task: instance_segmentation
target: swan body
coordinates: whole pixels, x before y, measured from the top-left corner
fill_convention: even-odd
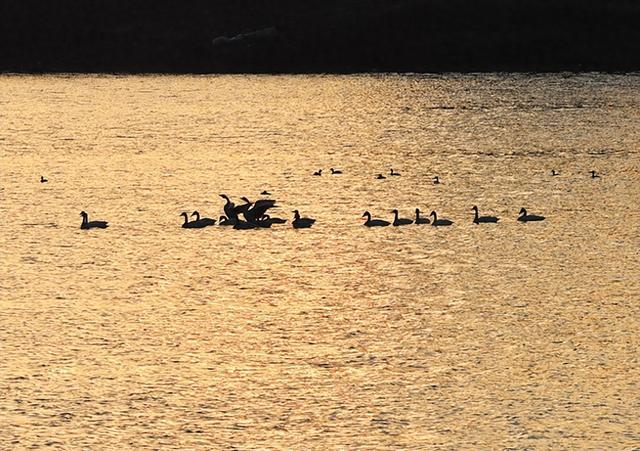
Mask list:
[[[401,174],[397,172],[395,172],[393,168],[390,168],[390,174],[388,175],[393,176],[400,176]]]
[[[223,209],[226,216],[229,220],[233,220],[234,222],[237,217],[237,213],[235,207],[235,205],[226,194],[220,194],[220,197],[226,200],[226,202]]]
[[[430,216],[433,216],[433,219],[431,223],[432,226],[448,226],[453,224],[453,221],[446,219],[438,219],[435,211],[430,212]]]
[[[595,170],[592,170],[591,172],[590,170],[591,178],[600,178],[600,174],[599,176]]]
[[[258,200],[254,203],[245,197],[241,198],[247,203],[241,207],[243,207],[242,213],[247,221],[253,223],[257,223],[263,219],[267,210],[275,206],[276,201],[269,199],[262,199]]]
[[[196,216],[196,221],[191,221],[202,227],[213,226],[216,222],[216,220],[211,218],[200,218],[200,215],[198,211],[194,211],[191,216]]]
[[[294,210],[294,218],[292,222],[293,228],[310,228],[316,221],[315,219],[309,218],[304,218],[300,217],[298,210]]]
[[[519,221],[523,222],[540,221],[544,220],[546,218],[544,216],[536,215],[531,215],[527,214],[527,212],[525,208],[521,208],[521,209],[519,213],[520,216],[516,219]]]
[[[237,219],[233,226],[234,229],[239,230],[245,230],[254,229],[258,227],[256,224],[250,222]]]
[[[40,180],[41,183],[45,183],[49,181],[41,175]]]
[[[320,169],[312,174],[315,176],[321,176],[322,174],[322,169]]]
[[[394,212],[394,217],[393,226],[399,226],[411,224],[413,223],[413,220],[406,218],[399,218],[398,215],[399,213],[397,209],[391,210],[393,214]]]
[[[430,224],[430,220],[428,218],[420,217],[420,212],[419,208],[416,208],[415,212],[416,214],[416,218],[414,222],[416,224]]]
[[[87,229],[96,228],[105,229],[109,226],[107,221],[88,221],[88,214],[83,211],[79,214],[81,215],[83,219],[80,228],[83,229]]]
[[[231,226],[235,225],[236,221],[234,220],[232,220],[223,215],[219,217],[219,219],[218,224],[221,226]]]
[[[287,220],[283,218],[273,217],[272,217],[267,214],[266,213],[263,217],[262,221],[264,222],[268,222],[272,224],[282,224],[287,222]]]
[[[206,226],[199,224],[195,221],[190,221],[188,220],[189,216],[186,212],[181,212],[180,216],[184,217],[184,223],[182,224],[182,228],[202,228]]]
[[[389,226],[391,223],[388,221],[383,220],[379,219],[373,219],[371,218],[371,214],[367,211],[365,211],[362,217],[366,217],[367,219],[365,223],[363,224],[367,227],[382,227]]]
[[[380,180],[381,179],[386,179],[386,177],[382,174],[378,174],[376,178]]]
[[[472,209],[475,213],[474,220],[473,218],[473,223],[477,224],[484,223],[497,223],[499,220],[499,218],[494,216],[479,216],[478,210],[478,206],[473,206]]]

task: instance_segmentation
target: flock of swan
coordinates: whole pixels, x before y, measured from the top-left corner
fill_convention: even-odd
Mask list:
[[[230,226],[235,229],[244,230],[262,228],[269,228],[274,224],[282,224],[288,221],[283,218],[273,217],[267,213],[272,208],[276,207],[276,201],[271,199],[262,199],[252,202],[246,197],[241,197],[243,204],[236,205],[226,194],[219,194],[226,202],[223,208],[224,212],[217,221],[213,218],[201,217],[199,212],[195,211],[189,216],[185,211],[180,214],[184,220],[181,228],[198,229],[215,225],[216,223],[220,226]],[[433,226],[449,226],[453,224],[451,220],[444,218],[438,218],[436,211],[431,211],[429,217],[420,217],[420,210],[416,207],[414,219],[400,217],[397,209],[392,210],[394,217],[392,221],[381,219],[374,219],[369,211],[365,211],[362,217],[366,219],[363,226],[370,227],[401,226],[413,224],[429,224]],[[294,229],[311,228],[316,221],[315,219],[301,216],[298,210],[294,210],[291,224]],[[87,212],[81,211],[82,221],[80,228],[84,230],[96,228],[104,229],[108,227],[108,222],[99,220],[89,221]],[[477,205],[470,210],[474,211],[473,224],[494,224],[499,222],[498,216],[480,215]],[[531,214],[523,207],[518,214],[517,221],[524,222],[533,222],[542,221],[546,218],[541,215]],[[389,175],[397,177],[402,175],[391,168]],[[330,168],[332,175],[342,174],[341,170]],[[592,178],[601,178],[593,169],[590,173]],[[433,176],[433,184],[439,184],[440,180],[438,176]],[[313,173],[313,176],[322,176],[322,168]],[[385,179],[384,174],[377,174],[376,179]],[[551,171],[551,176],[559,176],[555,169]],[[260,195],[270,195],[268,191],[263,191]],[[41,183],[48,182],[45,178],[41,176]]]

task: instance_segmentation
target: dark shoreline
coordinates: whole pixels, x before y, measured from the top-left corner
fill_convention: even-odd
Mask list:
[[[0,3],[0,72],[33,73],[222,74],[399,73],[546,72],[627,72],[640,70],[640,2],[633,0],[304,0],[186,0],[180,3],[169,0],[6,0]]]

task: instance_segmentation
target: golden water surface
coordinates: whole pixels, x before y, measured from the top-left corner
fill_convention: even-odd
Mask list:
[[[316,449],[631,449],[640,447],[640,75],[514,75],[424,76],[95,76],[0,76],[0,449],[166,449],[275,448]],[[256,200],[263,189],[279,202],[274,215],[290,218],[293,209],[318,220],[312,229],[294,230],[289,224],[247,231],[215,226],[197,231],[180,228],[182,210],[217,218],[224,203],[219,193]],[[394,208],[411,218],[415,208],[454,220],[452,227],[411,226],[374,229],[363,227],[362,212],[390,220]],[[81,209],[111,224],[107,230],[79,230]],[[472,206],[501,217],[499,224],[473,225]],[[527,225],[515,221],[521,206],[548,219]],[[392,167],[403,176],[375,180]],[[330,176],[329,167],[341,168],[344,174]],[[589,170],[597,170],[602,178],[590,179]],[[323,177],[310,175],[323,167]]]

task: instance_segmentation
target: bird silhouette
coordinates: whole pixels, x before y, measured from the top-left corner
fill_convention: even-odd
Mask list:
[[[88,221],[88,215],[85,211],[81,211],[80,215],[83,219],[80,228],[83,229],[89,229],[96,228],[105,229],[109,226],[107,221]]]

